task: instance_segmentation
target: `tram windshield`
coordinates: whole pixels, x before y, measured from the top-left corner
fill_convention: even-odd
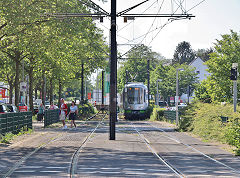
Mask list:
[[[143,104],[144,100],[144,92],[143,88],[131,87],[129,88],[128,89],[127,93],[128,99],[128,103],[131,104]]]

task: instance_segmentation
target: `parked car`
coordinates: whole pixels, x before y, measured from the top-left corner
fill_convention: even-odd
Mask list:
[[[9,110],[9,112],[15,112],[13,113],[19,112],[16,106],[12,104],[7,104],[7,106]]]
[[[0,103],[0,114],[9,112],[9,110],[6,104],[2,103]]]
[[[26,104],[20,103],[19,106],[19,111],[22,112],[27,112],[28,110],[28,108]]]

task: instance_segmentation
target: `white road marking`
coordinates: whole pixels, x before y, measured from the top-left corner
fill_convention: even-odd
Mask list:
[[[97,171],[94,171],[90,172],[78,172],[78,174],[94,174],[99,173]]]
[[[65,169],[67,167],[45,167],[48,169]]]
[[[23,166],[19,168],[23,169],[38,169],[44,167],[42,166]]]
[[[62,171],[41,171],[39,172],[46,173],[55,173],[64,172]]]
[[[88,170],[99,169],[97,168],[77,168],[80,169],[84,169]]]
[[[186,173],[204,173],[209,171],[203,170],[189,170],[187,171],[183,171]]]
[[[101,168],[99,169],[110,170],[115,170],[113,169],[117,170],[115,169],[121,169],[119,168]]]
[[[100,171],[97,173],[106,174],[120,174],[122,172],[104,172]]]
[[[128,170],[132,171],[130,170],[135,171],[141,171],[146,169],[140,169],[128,168],[124,168],[124,170]]]
[[[30,173],[35,172],[37,171],[33,170],[17,170],[19,171],[15,171],[13,172],[17,172],[21,173],[19,172],[24,173],[29,173],[32,172]]]
[[[147,171],[160,172],[170,172],[170,170],[166,170],[154,169],[148,169]]]
[[[125,174],[131,174],[138,175],[139,174],[140,175],[144,175],[148,173],[135,172],[128,172]]]

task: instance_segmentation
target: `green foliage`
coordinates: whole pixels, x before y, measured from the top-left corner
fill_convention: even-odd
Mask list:
[[[88,117],[93,114],[95,114],[95,110],[93,106],[89,103],[87,103],[83,105],[78,105],[79,110],[78,110],[80,118],[81,119],[85,118],[83,117]]]
[[[147,107],[146,114],[147,118],[151,118],[150,117],[153,111],[154,106],[155,108],[154,104],[149,104],[148,109]]]
[[[176,64],[176,63],[181,64],[187,63],[188,64],[194,60],[195,59],[195,55],[193,49],[191,47],[190,43],[185,41],[184,41],[180,43],[179,43],[174,53],[173,63]]]
[[[185,70],[178,73],[179,83],[179,95],[180,97],[183,93],[187,93],[187,88],[190,84],[191,85],[193,89],[197,81],[196,72],[195,74],[194,69],[189,66],[184,64],[180,65],[177,64],[173,66],[165,66],[160,63],[156,68],[155,70],[151,72],[150,85],[151,89],[151,93],[152,95],[157,93],[156,88],[157,90],[157,80],[161,79],[163,81],[159,82],[158,81],[158,86],[159,94],[165,98],[165,99],[170,96],[175,96],[176,94],[176,69],[178,68],[182,68]]]
[[[210,58],[210,54],[215,51],[211,48],[209,49],[198,49],[195,53],[196,57],[200,57],[204,62],[208,61]]]
[[[0,143],[2,143],[9,144],[12,140],[18,136],[20,136],[26,134],[30,134],[34,131],[31,129],[27,129],[27,127],[23,127],[17,134],[14,134],[10,132],[5,134],[6,135],[0,135]]]
[[[235,117],[237,117],[237,119],[231,119],[228,124],[228,128],[226,132],[226,138],[228,144],[229,142],[229,144],[234,146],[237,148],[233,151],[235,151],[236,155],[240,156],[240,126],[239,115]]]
[[[24,61],[25,74],[29,74],[29,82],[31,90],[35,88],[43,90],[43,80],[45,75],[48,89],[51,84],[51,92],[50,97],[59,92],[60,96],[65,86],[75,89],[79,88],[79,82],[75,82],[76,80],[80,81],[78,74],[82,63],[84,63],[84,76],[85,80],[96,68],[104,68],[106,65],[106,59],[108,51],[108,47],[105,43],[102,31],[97,27],[91,18],[54,18],[43,15],[46,13],[67,12],[65,13],[88,13],[89,11],[82,3],[77,0],[39,1],[32,0],[27,1],[7,0],[0,3],[0,14],[1,18],[0,25],[0,55],[1,59],[0,80],[5,82],[11,86],[14,85],[16,95],[19,93],[20,71],[22,61]],[[71,93],[72,96],[78,95],[79,91]],[[16,96],[15,99],[17,104],[20,97]],[[30,98],[34,95],[29,91]],[[62,85],[58,91],[55,89]],[[30,99],[30,105],[32,105],[32,100]]]
[[[132,48],[132,50],[127,54],[128,59],[124,61],[122,61],[122,65],[118,71],[118,91],[121,92],[126,82],[126,73],[128,73],[128,82],[141,82],[146,84],[147,82],[147,61],[150,60],[150,71],[153,71],[159,63],[159,61],[164,58],[159,54],[154,52],[148,47],[144,45],[139,45]]]
[[[210,54],[210,58],[206,63],[209,69],[208,70],[211,74],[206,81],[201,84],[203,86],[201,86],[197,88],[201,91],[197,91],[198,93],[198,97],[200,100],[204,100],[208,94],[210,97],[212,102],[231,102],[232,100],[232,82],[230,79],[230,70],[232,66],[232,63],[236,63],[240,64],[240,38],[238,33],[231,31],[231,33],[230,34],[222,35],[222,39],[218,40],[215,44],[214,48],[214,52]],[[240,94],[238,91],[238,96]],[[208,98],[207,101],[209,101]]]
[[[180,123],[180,130],[185,131],[191,131],[205,140],[214,140],[218,141],[232,145],[236,148],[235,151],[236,154],[239,154],[240,148],[240,141],[239,143],[240,135],[240,126],[239,122],[237,122],[240,117],[239,111],[236,113],[233,112],[233,105],[228,105],[210,104],[206,103],[196,102],[187,107],[181,116],[182,119]],[[228,117],[228,123],[222,123],[221,117]]]
[[[210,81],[206,80],[203,80],[202,82],[196,85],[195,94],[195,98],[200,101],[204,103],[210,103],[212,102],[211,97],[208,92],[207,89],[208,86]]]
[[[154,109],[153,107],[153,112],[152,112],[150,117],[150,121],[163,120],[164,113],[165,109],[163,108],[155,107]]]
[[[8,144],[12,141],[10,140],[13,140],[16,135],[15,135],[12,133],[7,133],[3,136],[4,135],[0,135],[1,138],[0,143],[3,143]]]

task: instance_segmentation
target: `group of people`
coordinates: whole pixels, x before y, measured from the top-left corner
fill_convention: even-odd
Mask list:
[[[68,117],[71,122],[71,129],[74,125],[74,129],[76,129],[76,125],[75,121],[78,115],[78,107],[76,106],[74,101],[73,100],[69,109],[69,113],[67,113],[68,109],[67,105],[66,104],[65,102],[64,104],[64,99],[61,99],[60,114],[60,120],[62,121],[63,127],[62,129],[67,129],[67,126],[65,122],[66,117]]]
[[[45,108],[43,104],[44,103],[41,103],[38,108],[37,120],[39,121],[43,121],[43,117],[45,112]],[[54,105],[52,101],[51,104],[49,108],[51,110],[57,109],[57,106]]]
[[[65,103],[63,98],[59,101],[61,102],[60,111],[60,115],[59,117],[62,122],[63,126],[62,130],[63,129],[67,129],[67,126],[65,121],[67,117],[71,120],[71,127],[72,129],[74,125],[74,129],[76,129],[76,125],[75,121],[78,116],[78,108],[73,100],[69,109],[69,114],[68,112],[68,108],[66,103]],[[45,110],[44,105],[41,103],[38,109],[38,113],[37,118],[38,116],[38,121],[43,121],[43,118]],[[53,110],[58,108],[51,102],[51,104],[49,108],[49,110]]]

